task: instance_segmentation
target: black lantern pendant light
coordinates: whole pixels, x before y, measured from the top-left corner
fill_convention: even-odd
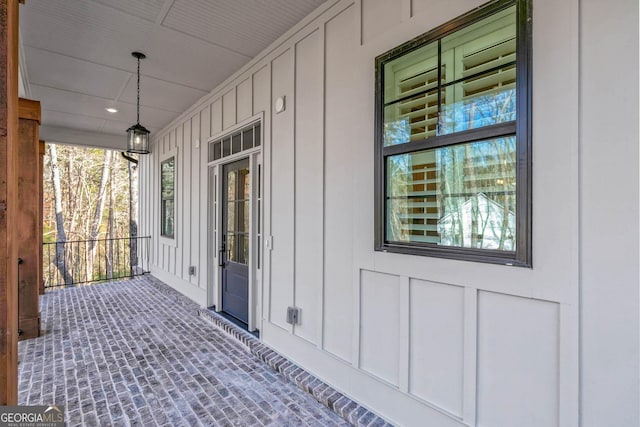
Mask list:
[[[149,137],[150,131],[140,124],[140,60],[146,58],[145,54],[138,52],[132,52],[133,57],[137,58],[137,123],[129,128],[127,131],[127,153],[148,154],[150,153],[149,144]]]

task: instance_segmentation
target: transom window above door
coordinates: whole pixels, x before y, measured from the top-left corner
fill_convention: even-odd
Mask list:
[[[260,122],[256,122],[221,138],[209,142],[208,153],[208,161],[212,162],[256,147],[261,146],[261,126]]]

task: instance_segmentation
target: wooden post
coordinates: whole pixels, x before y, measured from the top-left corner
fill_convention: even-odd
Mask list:
[[[42,220],[39,197],[42,177],[39,173],[39,129],[41,114],[40,102],[24,99],[19,99],[19,155],[17,160],[18,200],[18,218],[16,223],[18,254],[22,261],[19,268],[18,301],[19,326],[20,333],[19,340],[29,339],[40,336],[39,292],[42,273],[42,261],[40,257],[42,242],[41,224]]]
[[[17,195],[16,162],[18,155],[18,28],[19,23],[18,12],[19,5],[17,0],[0,0],[0,405],[17,405],[17,345],[18,313],[17,294],[18,256],[16,243]]]
[[[44,294],[45,292],[43,272],[43,225],[44,217],[43,195],[44,163],[44,159],[46,146],[45,141],[41,140],[38,142],[39,147],[38,176],[40,181],[39,190],[39,217],[40,215],[38,237],[39,235],[39,256],[38,256],[40,268],[39,283],[39,294]]]

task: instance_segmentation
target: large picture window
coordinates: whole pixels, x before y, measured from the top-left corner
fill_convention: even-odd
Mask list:
[[[175,209],[175,156],[173,156],[161,162],[161,236],[173,239],[174,237]]]
[[[530,52],[531,36],[529,0],[499,0],[488,4],[441,26],[376,58],[376,250],[527,266],[531,266],[530,179]]]

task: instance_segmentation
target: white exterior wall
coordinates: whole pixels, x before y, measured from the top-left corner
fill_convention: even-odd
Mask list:
[[[265,190],[264,235],[273,237],[273,251],[264,251],[261,294],[262,320],[257,321],[263,341],[397,425],[562,426],[639,425],[639,338],[638,55],[638,0],[533,0],[533,269],[376,252],[373,248],[374,57],[485,2],[481,0],[458,2],[439,0],[330,0],[154,138],[153,153],[141,163],[141,234],[152,235],[152,273],[202,305],[207,305],[207,259],[213,267],[215,254],[208,246],[206,140],[264,111],[263,165]],[[176,244],[164,244],[159,237],[159,163],[165,153],[178,147]],[[302,324],[294,327],[284,322],[287,305],[302,308]],[[272,108],[275,98],[285,95],[287,111],[276,115]],[[188,265],[197,266],[197,276],[188,277]]]
[[[582,339],[581,352],[582,416],[583,426],[640,426],[638,394],[639,372],[638,340],[639,292],[638,270],[639,266],[639,172],[638,45],[638,0],[614,2],[581,0],[582,28],[580,70],[581,74],[580,157],[580,256]],[[604,221],[612,221],[613,227],[600,228]],[[600,109],[601,102],[611,107]],[[607,83],[613,74],[615,82]]]

